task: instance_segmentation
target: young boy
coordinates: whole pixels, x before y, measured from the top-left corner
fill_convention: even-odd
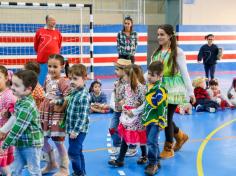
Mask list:
[[[86,176],[85,165],[84,156],[82,152],[82,148],[83,142],[88,132],[89,119],[90,105],[90,95],[88,91],[85,86],[85,82],[87,78],[87,74],[86,67],[81,64],[76,64],[71,67],[69,71],[71,84],[72,89],[68,98],[66,99],[68,102],[66,113],[66,131],[69,135],[69,145],[68,154],[70,159],[72,163],[73,172],[73,176]]]
[[[35,88],[32,93],[32,96],[34,99],[39,110],[39,108],[42,101],[43,103],[43,101],[45,97],[45,93],[42,87],[39,83],[40,82],[38,82]],[[40,66],[37,62],[31,61],[28,62],[24,65],[24,69],[26,70],[30,70],[34,71],[39,77],[40,71]]]
[[[24,70],[18,72],[13,75],[12,80],[12,86],[11,86],[13,93],[18,99],[15,105],[15,110],[16,121],[14,125],[8,134],[4,142],[1,151],[11,146],[15,146],[15,160],[13,164],[13,171],[12,176],[18,176],[22,175],[22,171],[25,165],[28,165],[28,169],[31,175],[41,176],[40,163],[40,159],[41,151],[43,144],[43,135],[42,130],[40,125],[39,114],[34,100],[31,94],[37,84],[37,75],[35,72],[28,70]]]
[[[159,133],[160,129],[164,129],[167,125],[167,93],[166,89],[162,85],[163,63],[159,61],[155,61],[150,64],[148,68],[148,72],[147,79],[149,83],[148,88],[146,95],[146,99],[145,103],[135,110],[133,110],[126,113],[130,116],[134,115],[143,111],[142,122],[143,125],[146,126],[147,141],[148,151],[148,158],[149,164],[145,168],[145,173],[149,175],[155,175],[160,167],[159,156],[159,146],[158,141]]]

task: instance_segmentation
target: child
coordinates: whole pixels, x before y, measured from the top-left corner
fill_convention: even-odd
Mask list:
[[[207,79],[200,77],[193,79],[194,94],[196,98],[196,102],[194,106],[195,106],[197,112],[205,111],[210,112],[216,112],[216,111],[219,107],[219,105],[215,102],[211,100],[210,101],[210,97],[206,89],[206,84],[205,80]]]
[[[180,114],[183,115],[187,114],[190,115],[192,114],[192,105],[189,103],[185,102],[185,103],[178,105],[175,111],[175,112]]]
[[[145,169],[145,173],[151,175],[155,175],[160,168],[159,157],[159,148],[158,143],[159,129],[164,129],[167,125],[167,93],[166,89],[162,86],[162,81],[161,83],[163,72],[164,66],[162,62],[160,61],[155,61],[157,62],[152,62],[148,68],[148,91],[146,94],[146,100],[144,109],[144,113],[142,117],[142,122],[144,126],[146,126],[147,135],[148,155],[149,164],[147,165]]]
[[[63,56],[56,54],[49,56],[48,65],[48,75],[44,84],[45,96],[44,100],[40,106],[40,114],[42,126],[44,133],[44,145],[43,149],[47,154],[48,152],[49,160],[46,167],[42,171],[43,175],[44,174],[48,173],[57,168],[57,162],[56,164],[54,153],[52,148],[48,141],[49,137],[53,140],[56,146],[59,153],[60,167],[60,171],[54,175],[57,176],[63,176],[69,174],[68,164],[69,164],[68,156],[64,145],[65,135],[65,129],[60,127],[60,122],[63,121],[64,115],[64,109],[53,103],[54,100],[62,99],[68,94],[69,90],[69,80],[61,76],[61,71],[64,64],[64,60]]]
[[[219,104],[219,105],[224,111],[225,107],[232,107],[232,105],[230,101],[222,94],[220,88],[219,89],[219,84],[217,79],[213,79],[209,81],[209,87],[208,92],[210,96],[211,100],[212,100],[217,103]]]
[[[118,127],[118,130],[120,135],[122,139],[119,156],[116,160],[111,160],[107,163],[115,167],[120,167],[124,165],[124,158],[126,153],[128,149],[128,145],[130,144],[137,145],[137,144],[141,145],[142,157],[138,160],[138,164],[143,164],[145,163],[147,159],[146,150],[146,131],[144,126],[142,125],[141,120],[141,116],[142,112],[136,115],[131,118],[125,113],[128,110],[134,109],[141,105],[144,102],[145,98],[145,85],[142,85],[138,80],[137,76],[134,71],[133,66],[126,66],[124,69],[124,78],[127,83],[124,87],[125,92],[124,95],[123,111],[120,117],[120,123]]]
[[[95,82],[92,82],[90,88],[89,87],[89,91],[91,98],[91,112],[106,113],[108,113],[110,108],[108,104],[107,106],[107,101],[106,94],[101,91],[101,86],[102,86],[101,82],[97,81],[93,81]]]
[[[115,72],[118,78],[119,79],[115,81],[114,86],[114,91],[113,89],[115,105],[113,116],[111,120],[109,131],[111,135],[111,137],[113,141],[113,146],[112,150],[109,150],[110,154],[113,155],[117,155],[120,149],[119,149],[121,142],[117,129],[120,121],[119,119],[122,111],[122,104],[124,97],[124,87],[126,83],[124,79],[123,80],[124,72],[124,67],[132,64],[130,60],[122,59],[118,59],[116,63],[114,63],[115,67]]]
[[[14,110],[14,106],[16,101],[16,99],[13,94],[9,87],[10,85],[11,76],[9,76],[9,74],[8,70],[4,66],[0,65],[0,127],[4,126],[8,120],[10,115],[11,114],[12,114]],[[2,153],[0,155],[0,172],[4,175],[10,176],[11,175],[8,167],[14,160],[13,151],[14,147],[10,147]],[[1,133],[0,146],[2,146],[3,142],[2,140],[4,139],[5,135],[1,135],[6,133],[5,132],[5,131],[1,129],[0,131]]]
[[[39,114],[35,102],[32,97],[31,94],[37,84],[37,75],[35,72],[28,70],[24,70],[18,72],[13,75],[12,80],[12,84],[11,88],[14,94],[18,99],[15,105],[14,111],[16,117],[16,121],[14,125],[8,134],[2,146],[1,152],[7,149],[11,146],[16,146],[14,155],[15,159],[13,165],[13,171],[12,176],[18,176],[22,175],[22,171],[27,164],[30,175],[41,176],[40,163],[40,159],[41,151],[43,144],[43,135],[42,130],[40,125]]]
[[[232,84],[229,90],[228,91],[228,97],[233,106],[236,107],[236,78],[234,78],[232,82]]]
[[[44,91],[42,87],[39,83],[40,82],[38,82],[35,88],[32,93],[32,95],[35,101],[38,108],[39,108],[41,103],[43,102],[45,95]],[[39,77],[40,71],[40,66],[37,62],[31,61],[27,62],[24,66],[24,69],[26,70],[30,70],[34,71]]]
[[[69,71],[70,77],[70,83],[72,90],[68,99],[68,104],[66,112],[66,133],[69,134],[69,145],[68,154],[70,159],[72,163],[73,173],[74,176],[84,176],[86,175],[84,158],[82,150],[82,145],[88,131],[89,119],[90,103],[90,96],[88,91],[85,86],[85,82],[87,77],[86,67],[82,64],[78,64],[72,66]]]
[[[149,82],[148,86],[148,90],[146,94],[146,101],[139,108],[126,112],[131,116],[144,111],[142,118],[142,123],[146,128],[147,139],[148,153],[148,158],[149,164],[145,168],[145,173],[149,175],[155,175],[160,168],[159,155],[159,146],[158,141],[159,133],[160,129],[164,129],[167,125],[167,90],[163,87],[162,82],[163,69],[164,67],[162,61],[154,61],[149,65],[148,70],[147,81]]]

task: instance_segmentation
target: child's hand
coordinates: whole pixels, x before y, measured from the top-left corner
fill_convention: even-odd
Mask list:
[[[190,98],[190,102],[193,106],[196,102],[196,99],[194,95],[191,95]]]
[[[135,105],[136,108],[140,106],[141,104],[141,102],[137,101],[136,100]]]
[[[221,94],[217,94],[217,97],[220,98],[221,96]]]
[[[51,100],[50,99],[49,104],[51,104],[51,105],[56,103],[55,100]]]
[[[61,113],[65,111],[65,107],[63,105],[59,106],[61,105],[54,105],[54,112],[56,112]]]
[[[5,139],[7,134],[0,131],[0,140],[4,140]]]
[[[121,106],[123,106],[125,104],[125,100],[124,99],[120,101],[117,103]]]
[[[73,132],[70,133],[70,138],[73,139],[77,138],[78,134],[77,134]]]
[[[133,117],[134,115],[131,110],[124,110],[124,113],[130,117]]]
[[[8,118],[8,110],[7,109],[3,109],[1,112],[1,117],[6,118]]]

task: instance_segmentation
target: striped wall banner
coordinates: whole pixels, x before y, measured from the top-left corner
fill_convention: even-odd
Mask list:
[[[203,38],[208,34],[212,34],[215,36],[214,45],[215,43],[218,47],[223,48],[223,58],[218,62],[236,62],[236,26],[234,25],[177,25],[176,30],[179,47],[183,49],[185,54],[186,54],[188,64],[189,63],[196,63],[197,61],[197,56],[201,46],[207,43],[207,41]]]
[[[30,60],[36,60],[36,54],[33,45],[34,37],[36,30],[44,26],[44,24],[0,24],[0,64],[6,65],[9,68],[18,68]],[[58,24],[56,28],[61,31],[63,38],[61,53],[65,58],[66,56],[71,64],[82,62],[86,65],[90,66],[90,50],[89,25],[84,25],[82,36],[80,30],[80,26],[76,25]],[[116,41],[117,33],[122,29],[122,25],[94,25],[93,43],[94,51],[93,55],[94,59],[94,66],[112,66],[114,61],[116,61],[118,56],[117,51],[116,45],[117,45]],[[135,29],[138,33],[138,46],[136,52],[136,63],[140,65],[146,65],[147,53],[147,26],[143,25],[135,25]],[[80,47],[81,43],[83,47],[82,52]],[[81,56],[84,59],[80,60]]]

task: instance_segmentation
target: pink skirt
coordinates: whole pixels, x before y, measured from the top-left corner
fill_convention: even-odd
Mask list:
[[[14,147],[12,146],[10,147],[5,150],[4,151],[4,152],[0,154],[0,167],[5,167],[11,164],[14,160]],[[1,127],[6,123],[8,119],[6,118],[1,118],[0,121],[0,127]],[[0,141],[0,147],[1,147],[4,141]]]
[[[118,131],[121,138],[123,138],[128,145],[130,144],[139,145],[145,145],[147,142],[146,134],[146,130],[129,130],[124,127],[123,124],[120,123],[118,127]]]

